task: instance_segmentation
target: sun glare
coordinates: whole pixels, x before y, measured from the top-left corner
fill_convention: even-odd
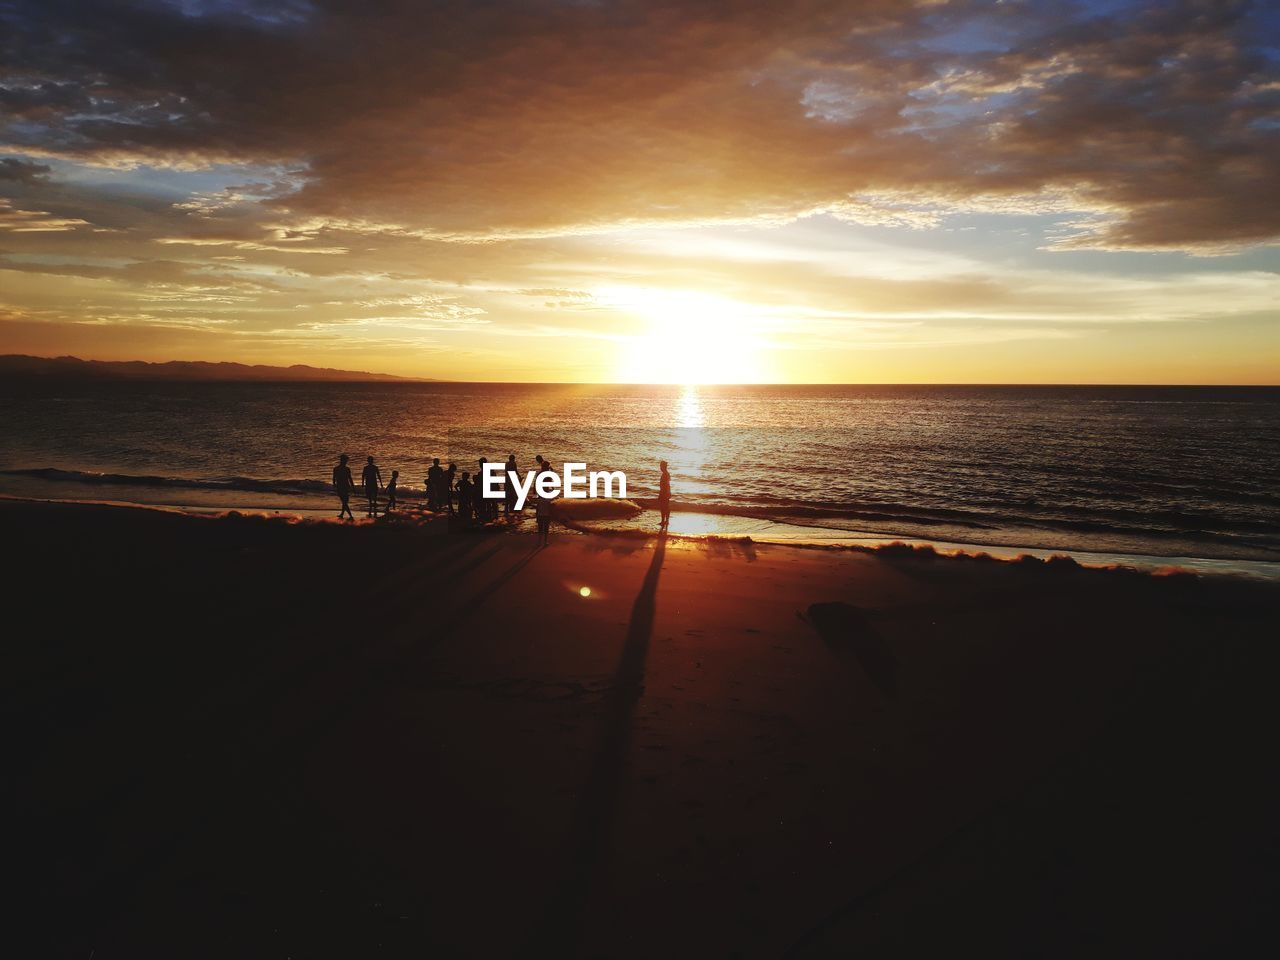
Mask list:
[[[702,292],[642,287],[614,286],[595,291],[597,302],[640,318],[649,329],[625,340],[617,377],[620,382],[686,384],[747,383],[766,380],[765,345],[758,333],[763,318],[755,307],[733,300]]]

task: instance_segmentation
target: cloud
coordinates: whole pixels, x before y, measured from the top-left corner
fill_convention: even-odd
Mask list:
[[[2,157],[0,161],[0,181],[12,181],[27,184],[37,183],[48,174],[51,168],[47,165],[32,162],[10,157]]]
[[[342,255],[349,251],[344,247],[311,247],[300,245],[292,246],[221,237],[157,237],[153,242],[166,245],[185,245],[201,247],[221,247],[228,246],[236,250],[312,255]]]
[[[281,15],[260,4],[82,3],[50,0],[8,9],[0,95],[9,119],[0,137],[14,152],[108,164],[286,163],[300,171],[298,189],[255,198],[282,225],[469,242],[598,232],[639,224],[768,223],[825,211],[860,222],[928,225],[957,210],[1031,210],[1072,216],[1061,246],[1218,252],[1280,237],[1280,207],[1257,199],[1280,194],[1276,22],[1258,5],[1186,1],[1096,15],[1087,4],[839,2],[800,0],[784,4],[620,0],[592,4],[402,0],[373,6],[336,0],[291,4]],[[240,207],[242,195],[207,193],[188,201],[187,214],[208,218]]]
[[[19,209],[8,199],[0,199],[0,232],[23,233],[62,232],[90,225],[80,218],[70,218],[55,216],[46,211]]]

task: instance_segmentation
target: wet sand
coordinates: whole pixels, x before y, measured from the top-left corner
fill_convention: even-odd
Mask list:
[[[1268,584],[939,557],[899,549],[860,553],[729,543],[561,535],[543,552],[526,536],[407,527],[207,518],[125,508],[7,501],[0,514],[11,555],[10,618],[35,617],[5,639],[14,871],[24,887],[14,909],[47,954],[74,956],[815,956],[980,949],[990,955],[1236,954],[1273,940],[1268,892],[1276,878],[1278,776],[1274,759],[1277,586]]]

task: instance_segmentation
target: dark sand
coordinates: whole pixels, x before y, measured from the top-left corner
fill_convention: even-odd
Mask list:
[[[7,938],[27,940],[22,956],[116,957],[745,956],[901,955],[1072,956],[1273,955],[1278,848],[1276,586],[1025,563],[561,535],[540,554],[529,537],[189,516],[111,507],[0,502],[5,547],[17,561],[6,582],[5,687],[9,816]]]

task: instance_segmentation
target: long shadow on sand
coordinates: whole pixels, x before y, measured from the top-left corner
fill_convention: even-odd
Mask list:
[[[359,674],[343,676],[345,694],[332,698],[332,704],[305,727],[298,730],[293,739],[281,743],[283,757],[299,755],[355,714],[372,704],[396,678],[401,676],[406,660],[404,656],[396,655],[382,662],[371,660]],[[507,583],[513,579],[542,551],[534,547],[487,583],[473,596],[461,602],[448,616],[437,622],[432,620],[435,615],[432,605],[421,605],[417,616],[397,625],[401,635],[415,638],[411,660],[424,657],[457,633],[458,629]],[[455,582],[501,552],[501,543],[451,571]]]
[[[483,606],[488,599],[498,592],[513,579],[545,548],[535,547],[487,584],[472,597],[461,604],[452,616],[448,618],[442,628],[442,632],[446,635]]]
[[[666,533],[659,535],[654,554],[632,608],[624,646],[613,679],[610,698],[604,711],[602,743],[590,770],[576,808],[565,848],[566,852],[560,889],[551,897],[544,920],[531,947],[536,954],[552,949],[561,956],[573,955],[580,924],[580,918],[592,880],[599,877],[607,866],[607,859],[629,745],[634,709],[642,694],[646,660],[654,622],[658,581],[665,557]]]
[[[870,681],[887,697],[894,697],[897,693],[898,664],[890,644],[876,629],[865,612],[851,605],[841,602],[814,603],[807,609],[807,618],[823,639],[824,643],[837,655],[854,657]]]

